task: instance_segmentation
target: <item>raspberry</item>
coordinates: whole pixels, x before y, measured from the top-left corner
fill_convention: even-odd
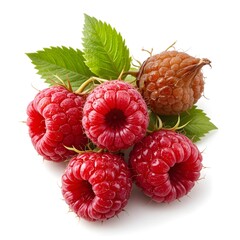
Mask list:
[[[115,80],[111,81],[108,81],[101,84],[90,93],[87,98],[83,110],[83,126],[87,135],[98,147],[106,149],[110,151],[116,151],[127,148],[139,141],[145,134],[147,129],[149,118],[146,104],[141,95],[134,87],[127,83],[119,80]]]
[[[73,146],[79,149],[83,148],[87,141],[87,139],[83,132],[81,121],[82,115],[82,111],[84,100],[81,96],[75,94],[69,91],[65,88],[61,86],[52,86],[54,87],[47,88],[39,92],[34,99],[27,107],[27,116],[28,114],[27,124],[29,128],[29,132],[33,145],[39,154],[47,160],[55,161],[56,162],[63,161],[75,154],[75,152],[69,150],[64,146],[71,147]]]
[[[86,152],[72,158],[69,163],[62,178],[62,193],[66,202],[75,213],[80,217],[90,221],[105,220],[113,217],[122,211],[128,201],[132,187],[132,183],[129,169],[124,161],[122,156],[111,153],[102,153]]]
[[[184,135],[168,130],[160,130],[147,136],[134,146],[134,147],[130,154],[129,161],[136,184],[142,189],[145,194],[157,202],[170,202],[176,199],[178,199],[185,195],[193,188],[195,181],[199,178],[202,167],[202,156],[197,147]]]
[[[159,54],[154,55],[150,57],[144,62],[139,71],[137,78],[137,83],[141,93],[149,106],[155,113],[162,115],[175,115],[187,110],[192,107],[194,103],[196,103],[201,96],[204,89],[204,84],[203,75],[200,68],[207,64],[211,65],[209,59],[203,59],[195,58],[183,52],[173,51],[166,51]]]

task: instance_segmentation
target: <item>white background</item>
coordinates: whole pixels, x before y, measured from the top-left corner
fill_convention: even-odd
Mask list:
[[[240,14],[237,0],[219,1],[204,0],[200,1],[152,1],[117,1],[89,0],[45,1],[9,0],[0,2],[0,121],[1,158],[0,171],[0,218],[1,222],[0,239],[122,239],[126,238],[147,239],[197,239],[240,239],[239,226],[240,203],[239,190],[239,170],[240,166],[239,147],[239,85],[240,43],[239,30]],[[64,164],[56,164],[44,161],[37,154],[31,145],[26,126],[22,121],[26,120],[26,108],[37,92],[34,88],[40,89],[45,86],[25,53],[40,50],[45,47],[56,46],[68,46],[81,49],[82,28],[84,21],[83,12],[107,22],[116,28],[124,37],[133,57],[142,61],[148,56],[140,50],[154,48],[154,54],[164,50],[176,40],[175,48],[195,56],[209,58],[212,62],[212,68],[205,66],[203,70],[206,82],[204,96],[197,104],[203,109],[218,127],[219,131],[214,131],[202,140],[198,145],[203,154],[205,168],[202,173],[203,179],[199,181],[188,196],[170,204],[157,204],[150,201],[134,188],[131,198],[125,210],[117,217],[102,223],[93,223],[80,220],[72,213],[68,213],[68,207],[62,199],[61,192],[61,176],[64,170]]]

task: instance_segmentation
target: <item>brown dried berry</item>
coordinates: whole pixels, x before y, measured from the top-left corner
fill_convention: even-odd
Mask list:
[[[210,65],[211,61],[205,58],[202,59],[193,57],[184,52],[172,51],[165,51],[161,53],[151,56],[142,64],[137,77],[137,85],[147,104],[155,113],[162,115],[175,115],[185,111],[192,107],[198,100],[201,96],[204,89],[204,84],[203,75],[200,69],[206,64]]]

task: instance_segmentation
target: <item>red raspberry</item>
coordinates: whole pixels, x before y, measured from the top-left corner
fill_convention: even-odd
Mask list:
[[[111,153],[101,153],[87,152],[72,158],[68,165],[62,178],[62,193],[66,202],[70,207],[78,216],[90,221],[103,220],[111,218],[122,211],[122,210],[126,205],[130,196],[132,185],[132,183],[129,169],[121,156]]]
[[[160,130],[149,135],[143,139],[143,140],[136,144],[130,154],[130,163],[136,183],[143,191],[148,196],[157,202],[170,202],[185,195],[193,188],[195,181],[199,178],[202,167],[202,156],[197,147],[186,136],[169,130]]]
[[[144,62],[139,71],[137,79],[137,83],[141,93],[149,106],[155,113],[162,115],[175,115],[187,110],[192,107],[194,103],[196,103],[201,96],[204,89],[204,84],[203,75],[200,68],[207,64],[211,65],[209,59],[201,59],[193,57],[184,52],[170,51],[166,51],[150,57]]]
[[[39,92],[31,103],[27,106],[27,116],[28,114],[27,124],[29,128],[29,132],[33,145],[39,154],[47,160],[51,160],[56,162],[63,161],[75,154],[73,151],[67,150],[65,146],[70,147],[74,146],[79,149],[83,148],[87,142],[87,139],[83,132],[81,121],[82,117],[82,111],[84,100],[81,96],[77,95],[61,86],[53,86]]]
[[[101,84],[92,91],[87,98],[86,102],[83,109],[83,126],[86,132],[86,134],[98,147],[107,149],[110,151],[116,151],[127,148],[139,141],[145,135],[149,121],[147,108],[146,104],[141,95],[133,86],[125,82],[118,80],[113,80]]]

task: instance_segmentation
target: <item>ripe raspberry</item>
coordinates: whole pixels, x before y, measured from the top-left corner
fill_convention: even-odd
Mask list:
[[[110,151],[116,151],[127,148],[139,141],[145,135],[149,120],[147,108],[146,104],[141,95],[134,87],[127,83],[119,80],[113,80],[101,84],[92,91],[88,96],[83,109],[83,126],[86,132],[86,134],[98,147],[107,149]]]
[[[27,106],[27,116],[28,114],[27,124],[29,128],[29,132],[33,145],[39,154],[47,160],[51,160],[56,162],[63,161],[75,154],[75,152],[66,149],[65,146],[70,147],[74,146],[80,150],[87,143],[87,139],[83,132],[81,121],[83,104],[84,104],[84,99],[80,96],[68,91],[67,89],[61,86],[53,86],[39,92],[31,103]]]
[[[130,154],[130,164],[133,171],[133,175],[137,185],[142,189],[145,194],[157,202],[170,202],[187,194],[193,187],[196,180],[198,180],[202,166],[202,156],[198,149],[186,136],[169,130],[160,130],[149,135],[143,139],[143,140],[136,144]]]
[[[132,183],[129,169],[121,156],[111,153],[99,153],[87,152],[72,158],[68,165],[62,178],[62,193],[66,202],[70,207],[78,216],[90,221],[103,220],[111,218],[121,212],[126,205],[130,196],[132,185]]]
[[[149,106],[155,113],[162,115],[175,115],[187,110],[192,107],[194,103],[196,103],[201,96],[204,89],[204,84],[203,75],[200,68],[207,64],[211,65],[209,59],[203,59],[195,58],[183,52],[171,51],[166,51],[159,54],[149,57],[143,64],[140,69],[137,79],[137,83],[141,93]]]

